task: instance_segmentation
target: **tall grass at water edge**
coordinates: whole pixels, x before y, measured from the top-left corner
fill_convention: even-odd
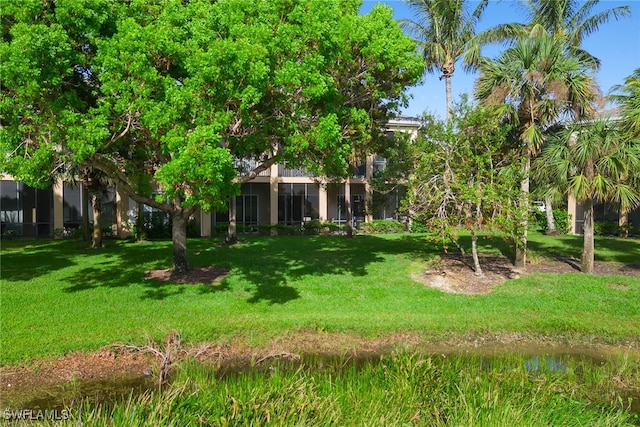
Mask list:
[[[401,353],[368,360],[353,361],[345,357],[329,360],[315,357],[298,364],[276,362],[266,367],[222,375],[213,368],[194,361],[185,362],[171,385],[166,388],[131,397],[114,405],[85,403],[73,409],[66,425],[113,425],[117,426],[158,425],[168,426],[227,425],[371,425],[375,426],[410,425],[457,426],[464,425],[495,426],[556,426],[560,425],[625,426],[640,423],[637,401],[632,408],[628,395],[640,396],[640,361],[621,356],[602,364],[587,361],[511,355],[486,358],[471,355],[435,356]]]

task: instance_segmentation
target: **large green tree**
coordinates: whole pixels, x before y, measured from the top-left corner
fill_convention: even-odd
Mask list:
[[[479,64],[480,56],[480,45],[475,39],[477,25],[489,0],[481,0],[472,11],[470,2],[463,0],[405,0],[416,17],[412,20],[404,20],[400,23],[417,42],[425,63],[425,71],[429,73],[441,73],[440,79],[445,81],[447,116],[448,121],[452,113],[451,80],[455,72],[457,62],[462,61],[464,69],[468,71],[473,69]]]
[[[480,69],[480,76],[476,84],[475,95],[484,105],[499,107],[503,111],[505,119],[517,129],[516,143],[520,148],[522,173],[520,204],[523,215],[518,226],[523,230],[515,243],[515,266],[523,268],[526,264],[526,255],[529,199],[530,171],[531,160],[538,152],[544,140],[544,131],[562,119],[587,117],[594,113],[594,103],[599,96],[599,89],[591,72],[591,62],[586,58],[566,55],[564,41],[542,33],[532,37],[519,39],[515,45],[507,50],[495,61],[485,60]]]
[[[380,6],[367,15],[358,15],[359,1],[313,0],[254,2],[238,0],[152,1],[116,2],[93,0],[79,5],[70,0],[47,2],[8,2],[3,11],[3,36],[0,54],[2,70],[2,150],[11,156],[0,160],[2,169],[33,185],[47,185],[51,169],[67,162],[85,164],[106,174],[134,200],[169,213],[173,224],[173,266],[178,273],[187,270],[186,221],[198,207],[206,210],[222,207],[238,190],[238,183],[249,180],[278,160],[301,166],[319,174],[347,176],[349,158],[375,148],[384,122],[406,101],[403,91],[421,76],[421,62],[413,41],[401,32],[389,8]],[[239,159],[255,159],[255,168],[241,171],[235,167]]]
[[[593,121],[576,125],[561,133],[550,141],[536,161],[540,166],[536,168],[548,181],[553,182],[584,205],[584,219],[583,228],[584,242],[581,262],[582,272],[592,274],[594,269],[594,202],[613,202],[626,211],[640,205],[640,192],[630,184],[631,176],[640,170],[640,140],[624,138],[616,131],[614,124],[602,119]]]

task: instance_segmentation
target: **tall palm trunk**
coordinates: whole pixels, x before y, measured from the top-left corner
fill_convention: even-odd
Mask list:
[[[581,269],[583,273],[593,274],[594,270],[594,217],[593,200],[589,197],[584,203],[583,243],[583,247],[581,263]]]
[[[557,235],[558,233],[555,222],[555,219],[553,214],[552,203],[552,196],[545,196],[545,208],[547,225],[546,234],[549,235]]]
[[[514,260],[514,266],[517,268],[526,268],[526,254],[527,244],[528,224],[529,202],[530,179],[529,175],[531,163],[531,154],[528,150],[525,163],[524,163],[522,171],[523,174],[521,182],[520,196],[518,202],[518,208],[520,217],[519,220],[520,235],[516,237],[514,244],[514,251],[515,255]]]
[[[452,113],[452,107],[451,84],[451,79],[452,75],[450,74],[446,74],[443,76],[445,80],[446,100],[446,109],[447,107],[446,115],[447,123],[451,123]]]
[[[619,224],[619,236],[621,237],[628,238],[629,236],[629,230],[628,221],[629,209],[625,208],[621,208],[619,215],[618,226]]]
[[[581,263],[582,273],[593,274],[594,268],[594,220],[593,197],[587,197],[584,204],[583,244],[583,249]],[[589,182],[593,182],[595,174],[595,167],[593,159],[587,159],[584,170],[584,174]]]

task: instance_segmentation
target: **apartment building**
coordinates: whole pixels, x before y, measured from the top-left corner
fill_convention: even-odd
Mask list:
[[[374,194],[369,182],[375,172],[384,167],[385,159],[371,155],[362,160],[361,164],[354,167],[351,176],[344,180],[335,180],[313,176],[302,169],[289,167],[285,164],[277,164],[241,186],[241,191],[235,200],[236,223],[245,229],[262,224],[279,224],[296,225],[315,220],[346,223],[346,200],[350,200],[354,224],[375,219],[394,219],[400,196],[396,194],[377,195],[377,203],[373,204]],[[2,233],[9,231],[19,237],[31,238],[52,237],[67,234],[80,227],[86,219],[93,221],[91,210],[88,205],[88,194],[81,184],[75,185],[65,182],[57,182],[49,189],[36,189],[4,176],[0,184],[0,218],[2,222]],[[137,204],[112,186],[104,193],[102,223],[111,226],[117,237],[126,237],[130,234],[138,212]],[[219,228],[229,223],[229,212],[212,212],[198,211],[195,216],[201,236],[210,236]],[[422,122],[414,118],[400,117],[388,122],[388,133],[407,132],[414,138]],[[251,160],[237,160],[237,166],[240,172],[252,169]],[[145,205],[143,209],[148,215],[153,210]]]

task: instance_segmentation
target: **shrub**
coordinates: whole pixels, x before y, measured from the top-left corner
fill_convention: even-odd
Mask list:
[[[617,236],[620,232],[620,226],[616,223],[610,222],[601,222],[594,222],[594,232],[596,235],[607,236]]]
[[[146,213],[144,218],[143,227],[146,234],[146,238],[153,239],[168,239],[172,237],[172,221],[169,215],[165,212],[153,211],[155,212]],[[190,238],[201,236],[200,232],[200,228],[196,220],[193,218],[187,221],[186,235]],[[137,239],[137,231],[135,225],[133,228],[133,237]]]
[[[12,240],[17,237],[18,233],[14,230],[10,229],[8,230],[7,230],[0,235],[0,238],[3,240]]]
[[[171,238],[171,221],[169,215],[163,212],[158,212],[154,211],[145,215],[144,227],[147,233],[147,237],[151,239],[156,239]]]
[[[187,229],[186,231],[187,237],[201,237],[200,231],[200,227],[195,219],[189,219],[187,223]]]
[[[102,237],[106,239],[110,239],[115,237],[115,235],[112,225],[102,226]]]
[[[257,226],[258,234],[262,236],[267,236],[271,235],[273,229],[274,229],[272,225],[270,224],[261,224]]]
[[[537,210],[532,210],[529,216],[529,224],[530,228],[541,232],[545,232],[547,227],[546,216],[545,212]]]
[[[413,221],[410,225],[410,232],[413,233],[427,233],[429,232],[429,228],[422,222],[417,221]]]
[[[564,209],[553,209],[553,214],[556,224],[556,228],[559,233],[564,234],[568,233],[570,229],[570,223],[572,219],[571,215]],[[546,229],[546,220],[545,222],[545,231]]]
[[[273,233],[277,235],[317,235],[334,233],[345,229],[343,225],[327,222],[321,222],[317,220],[313,220],[300,225],[278,224],[270,224],[248,225],[238,224],[237,229],[238,234],[258,233],[259,235],[268,236]],[[226,235],[228,232],[228,224],[216,224],[211,231],[215,235]]]
[[[565,234],[569,233],[571,217],[565,209],[554,209],[552,210],[555,221],[556,229],[560,234]],[[547,225],[546,212],[537,210],[533,210],[529,218],[530,220],[530,226],[542,232],[547,232]]]
[[[322,232],[326,234],[338,233],[344,230],[345,226],[343,225],[331,222],[327,222],[322,224]]]
[[[302,227],[303,234],[308,235],[316,235],[321,234],[324,224],[318,220],[313,220],[303,224]]]
[[[403,233],[405,230],[405,225],[401,222],[390,220],[373,220],[375,221],[363,223],[362,226],[363,231],[368,234],[382,234]]]

